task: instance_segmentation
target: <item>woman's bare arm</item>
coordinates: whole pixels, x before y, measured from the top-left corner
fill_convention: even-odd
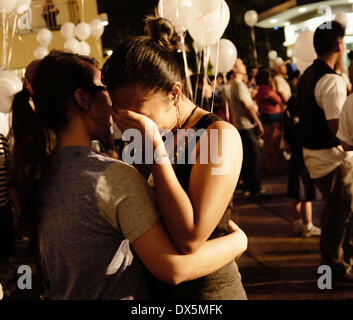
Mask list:
[[[158,222],[153,227],[134,242],[133,246],[137,254],[147,268],[155,277],[164,282],[175,285],[185,281],[196,279],[214,272],[241,255],[247,248],[247,238],[243,231],[235,225],[234,231],[225,236],[205,242],[198,250],[190,254],[182,255],[175,249],[162,223]]]

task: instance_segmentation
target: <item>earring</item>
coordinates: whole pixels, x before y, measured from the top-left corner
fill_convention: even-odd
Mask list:
[[[178,125],[178,129],[182,128],[181,127],[180,119],[179,106],[178,105],[174,108],[176,108],[176,113]]]

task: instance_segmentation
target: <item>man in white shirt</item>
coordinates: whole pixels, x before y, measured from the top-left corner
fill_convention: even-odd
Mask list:
[[[286,106],[292,94],[290,85],[289,84],[286,79],[287,73],[287,68],[285,63],[282,59],[276,62],[274,70],[276,71],[276,75],[274,78],[275,90],[276,88],[277,93],[281,96],[284,106]]]
[[[244,156],[242,170],[243,183],[242,188],[245,196],[249,193],[252,199],[256,201],[265,201],[270,199],[269,195],[261,192],[260,165],[260,149],[258,143],[258,135],[262,136],[264,133],[264,129],[255,109],[254,103],[249,90],[244,80],[246,73],[246,67],[241,59],[237,59],[236,63],[233,69],[235,76],[233,80],[229,82],[230,86],[228,94],[230,108],[234,116],[234,125],[240,133],[243,145]]]
[[[305,71],[298,84],[298,97],[300,105],[300,126],[304,160],[310,175],[322,193],[326,202],[322,217],[321,251],[322,263],[328,265],[332,268],[334,281],[353,283],[353,275],[351,271],[353,260],[353,250],[352,233],[349,227],[351,221],[353,192],[351,175],[353,171],[353,154],[345,151],[342,146],[340,141],[336,136],[339,124],[339,120],[343,105],[346,99],[346,86],[343,80],[334,70],[335,64],[341,59],[345,49],[343,39],[345,31],[339,23],[332,21],[332,28],[327,28],[327,24],[319,27],[316,31],[314,37],[314,46],[319,58]]]

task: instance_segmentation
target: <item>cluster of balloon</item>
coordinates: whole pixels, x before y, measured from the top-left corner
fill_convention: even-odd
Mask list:
[[[220,41],[230,21],[230,12],[229,7],[225,0],[160,0],[158,7],[159,15],[169,20],[174,24],[176,32],[180,35],[183,44],[185,40],[185,32],[187,31],[194,41],[193,45],[196,53],[197,65],[197,73],[201,74],[201,66],[203,65],[205,79],[207,77],[207,69],[210,59],[218,74],[218,70],[223,73],[229,72],[234,65],[236,58],[236,47],[228,40]],[[189,86],[190,96],[196,101],[197,97],[196,93],[198,85],[196,85],[194,96],[192,92],[190,80],[188,76],[188,71],[185,46],[182,46],[184,59],[185,69]]]
[[[8,70],[7,70],[10,66],[12,55],[13,42],[19,17],[29,10],[31,4],[31,0],[0,0],[0,14],[2,18],[3,39],[2,48],[2,55],[0,77],[0,112],[7,114],[11,112],[12,101],[15,95],[22,90],[22,83],[18,76]]]
[[[300,33],[296,41],[294,49],[294,53],[296,58],[296,64],[301,73],[303,73],[313,62],[316,59],[317,55],[315,51],[314,44],[313,45],[314,39],[314,32],[310,30],[307,30],[301,33]]]
[[[75,26],[72,22],[68,22],[62,25],[60,32],[62,36],[65,40],[64,46],[64,50],[68,52],[89,56],[91,52],[91,47],[86,41],[91,35],[97,39],[103,35],[104,31],[104,25],[100,19],[93,19],[90,23],[82,22]]]

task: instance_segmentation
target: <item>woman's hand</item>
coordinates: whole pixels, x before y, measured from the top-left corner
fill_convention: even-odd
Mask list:
[[[143,139],[143,145],[147,141],[153,144],[153,147],[156,148],[161,142],[163,143],[157,124],[149,118],[141,114],[134,112],[130,110],[120,110],[113,113],[113,117],[115,122],[121,131],[123,132],[128,129],[134,129],[138,130],[141,134]]]

